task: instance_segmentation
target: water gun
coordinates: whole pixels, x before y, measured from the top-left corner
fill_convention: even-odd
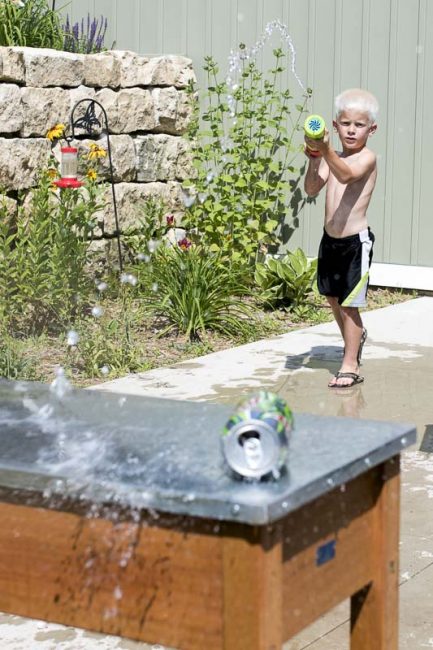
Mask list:
[[[305,121],[304,126],[304,131],[306,136],[311,139],[318,140],[323,138],[326,130],[326,125],[324,119],[320,115],[314,114],[308,116]],[[308,146],[309,155],[313,157],[317,157],[321,155],[318,151]]]

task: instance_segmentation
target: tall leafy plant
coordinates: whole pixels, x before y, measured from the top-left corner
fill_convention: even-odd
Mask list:
[[[241,299],[247,292],[239,273],[222,263],[221,254],[211,253],[201,248],[191,245],[188,240],[182,240],[173,246],[161,246],[156,252],[152,261],[152,283],[146,303],[150,312],[161,320],[163,333],[173,330],[184,334],[191,340],[198,340],[209,330],[218,331],[228,336],[245,336],[251,333],[251,308]]]
[[[293,137],[301,127],[301,121],[309,94],[305,95],[303,105],[293,105],[293,97],[289,89],[281,90],[284,53],[276,48],[274,65],[266,76],[259,70],[255,62],[244,59],[239,82],[228,88],[225,80],[220,80],[218,67],[212,57],[206,57],[204,67],[208,77],[208,86],[203,103],[205,108],[201,114],[198,108],[190,132],[197,177],[185,184],[186,225],[199,232],[201,240],[209,250],[242,262],[257,258],[260,251],[265,252],[281,239],[292,189],[301,172],[294,162],[301,149]],[[194,93],[192,85],[189,92]]]
[[[59,50],[63,49],[63,32],[60,21],[59,13],[49,7],[46,0],[0,0],[0,46],[21,46],[51,48]]]
[[[96,223],[96,213],[101,208],[100,189],[92,180],[88,182],[83,193],[68,189],[54,192],[52,180],[53,169],[41,172],[39,184],[26,204],[20,207],[14,224],[7,217],[7,204],[0,205],[0,316],[3,322],[10,322],[16,330],[28,333],[37,333],[47,328],[55,328],[71,319],[86,299],[90,288],[89,280],[85,271],[89,258],[89,246]]]

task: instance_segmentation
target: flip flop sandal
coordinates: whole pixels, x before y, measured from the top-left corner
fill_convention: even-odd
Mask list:
[[[365,378],[356,373],[350,372],[337,372],[334,376],[335,379],[346,378],[352,379],[352,382],[347,384],[338,384],[336,383],[332,384],[328,384],[329,389],[336,388],[343,389],[350,388],[357,384],[362,383]]]
[[[359,347],[357,355],[357,359],[358,367],[361,363],[361,360],[363,348],[367,338],[367,331],[364,327],[363,329]]]

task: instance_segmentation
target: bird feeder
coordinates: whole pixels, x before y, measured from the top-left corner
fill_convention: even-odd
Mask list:
[[[56,186],[63,189],[66,188],[78,188],[84,184],[77,179],[78,167],[78,150],[76,147],[68,146],[61,147],[61,178],[54,182]]]

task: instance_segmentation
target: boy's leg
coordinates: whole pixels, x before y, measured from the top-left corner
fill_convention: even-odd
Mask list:
[[[341,312],[342,310],[340,305],[338,301],[338,298],[330,296],[326,296],[328,302],[331,308],[336,322],[340,330],[341,334],[344,340],[344,334],[343,317]]]
[[[339,306],[342,320],[343,336],[345,347],[345,351],[341,367],[339,372],[344,373],[352,373],[359,374],[359,367],[357,358],[363,329],[362,320],[358,308],[354,307],[343,307]],[[335,377],[327,384],[331,387],[336,386],[345,386],[353,384],[353,379],[349,377]]]

